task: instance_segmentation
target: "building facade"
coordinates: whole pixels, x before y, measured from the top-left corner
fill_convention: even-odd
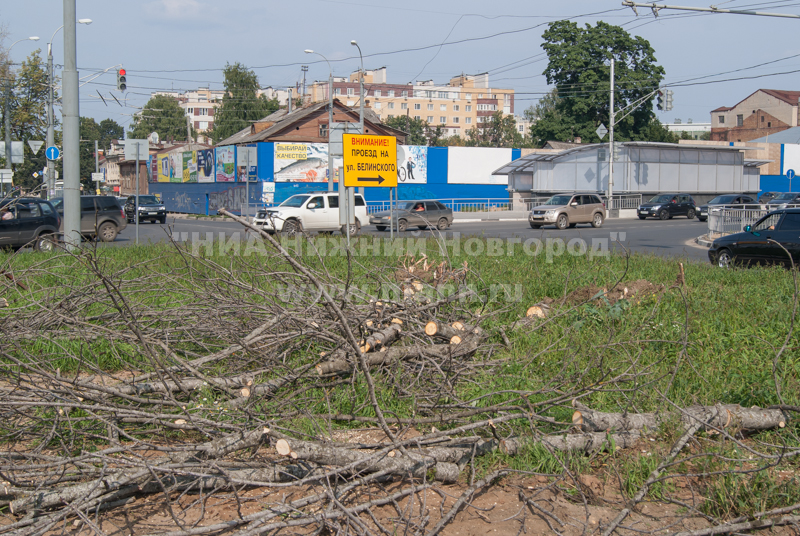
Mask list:
[[[711,123],[696,123],[690,118],[685,123],[680,119],[675,119],[673,123],[664,123],[663,126],[673,133],[679,136],[686,134],[693,140],[707,139],[711,132]]]
[[[711,112],[711,141],[745,142],[779,132],[798,125],[798,101],[800,97],[800,91],[792,91],[760,89],[747,97],[733,107],[719,107]]]
[[[432,126],[441,126],[447,136],[464,136],[467,131],[473,128],[480,128],[498,111],[506,115],[514,115],[514,89],[490,88],[488,74],[456,76],[444,85],[436,84],[431,80],[419,81],[415,84],[387,84],[386,67],[375,70],[364,70],[364,106],[370,109],[383,121],[397,117],[406,117],[425,121]],[[333,95],[348,106],[359,107],[359,72],[354,72],[348,78],[336,77],[333,81]],[[315,82],[309,86],[309,97],[312,103],[328,100],[328,80]]]

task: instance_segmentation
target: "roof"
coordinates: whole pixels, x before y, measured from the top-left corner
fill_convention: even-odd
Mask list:
[[[774,161],[772,160],[765,160],[749,159],[745,159],[743,163],[744,167],[759,167],[770,163]]]
[[[508,175],[512,173],[529,173],[534,171],[535,162],[553,161],[573,153],[587,151],[596,148],[606,148],[608,143],[601,144],[585,144],[555,153],[544,154],[540,153],[533,153],[512,161],[494,171],[491,175]],[[706,150],[737,151],[758,149],[755,147],[736,147],[728,145],[721,146],[686,144],[677,144],[661,142],[631,141],[620,144],[624,147],[649,148],[658,148]]]
[[[548,141],[544,148],[560,150],[564,150],[576,147],[583,145],[581,143],[569,142],[552,141]]]
[[[773,90],[765,89],[761,89],[761,91],[792,105],[797,105],[800,98],[800,91]]]
[[[729,111],[733,109],[733,107],[722,106],[720,107],[715,109],[711,111],[711,113],[720,112],[724,112]]]
[[[800,144],[800,127],[794,127],[760,138],[748,141],[751,143],[765,143],[788,144]]]

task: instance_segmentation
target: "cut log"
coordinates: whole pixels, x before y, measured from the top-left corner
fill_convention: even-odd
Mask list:
[[[631,431],[614,434],[598,433],[570,434],[545,436],[538,440],[531,438],[512,438],[501,441],[500,450],[504,453],[510,455],[516,455],[521,449],[534,443],[541,443],[559,451],[590,452],[595,452],[611,447],[611,440],[616,448],[631,448],[640,437],[639,431]]]
[[[452,342],[454,337],[459,337],[459,340],[463,340],[467,335],[476,335],[480,337],[484,336],[483,330],[479,327],[470,327],[460,322],[455,322],[451,325],[435,321],[430,321],[425,326],[425,333],[429,336]]]
[[[382,346],[386,346],[398,339],[402,330],[401,326],[398,324],[391,324],[390,326],[382,330],[375,332],[366,339],[362,348],[362,352],[367,352],[378,348]]]
[[[478,340],[467,340],[461,344],[455,345],[446,344],[438,345],[430,345],[418,344],[410,346],[388,348],[386,352],[371,353],[364,357],[370,367],[423,356],[431,357],[440,360],[451,358],[462,358],[473,354],[478,349]],[[317,364],[315,368],[319,375],[351,372],[354,364],[346,358]]]
[[[550,304],[544,301],[536,304],[528,308],[526,312],[526,318],[538,318],[543,319],[547,317],[550,313]]]
[[[755,431],[786,427],[787,415],[780,409],[744,408],[738,405],[694,406],[686,408],[679,414],[675,412],[643,413],[606,413],[593,410],[575,401],[573,405],[579,409],[573,413],[573,423],[586,432],[617,431],[649,429],[654,430],[666,422],[680,420],[685,427],[698,420],[705,423],[704,429],[723,428],[745,431]]]

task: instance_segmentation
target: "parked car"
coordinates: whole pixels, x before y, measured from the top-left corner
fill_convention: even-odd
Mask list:
[[[604,221],[606,213],[604,204],[596,194],[577,194],[565,193],[554,195],[543,204],[533,207],[528,218],[531,229],[537,229],[545,225],[554,224],[558,229],[573,228],[579,223],[589,223],[594,227],[601,227]]]
[[[767,209],[781,208],[785,208],[791,205],[800,205],[800,193],[794,192],[787,192],[779,195],[774,198],[767,203]]]
[[[80,196],[81,208],[80,233],[91,240],[98,236],[103,242],[112,242],[120,232],[127,227],[125,215],[116,198],[112,196]],[[52,200],[54,206],[63,220],[63,198],[59,197]]]
[[[685,216],[689,219],[694,219],[697,210],[696,204],[691,195],[678,193],[667,193],[654,196],[648,202],[640,204],[637,210],[639,219],[643,220],[648,217],[656,217],[662,220],[670,219],[676,216]]]
[[[149,221],[162,223],[163,225],[166,221],[166,211],[165,207],[155,195],[139,195],[139,222]],[[132,223],[135,221],[134,216],[136,204],[136,196],[132,195],[127,197],[124,207],[124,211],[128,222]]]
[[[758,197],[758,203],[763,204],[767,204],[769,201],[782,194],[784,192],[777,192],[769,191],[761,193]]]
[[[52,250],[55,244],[61,223],[61,219],[55,208],[50,202],[37,198],[12,198],[0,201],[0,247],[17,249],[29,245],[40,251],[47,251]]]
[[[724,194],[714,198],[707,203],[697,208],[697,216],[700,221],[706,221],[710,210],[726,208],[749,209],[759,210],[761,207],[754,198],[748,195],[736,194]]]
[[[709,261],[721,267],[728,267],[732,265],[767,264],[775,264],[792,265],[786,250],[796,265],[800,264],[800,208],[787,208],[771,212],[752,225],[746,226],[742,232],[728,235],[715,239],[708,251]]]
[[[331,232],[342,229],[339,223],[339,192],[313,192],[292,196],[276,207],[259,211],[253,221],[255,225],[260,226],[267,232],[277,232],[292,236],[303,231]],[[362,226],[367,225],[369,220],[365,200],[361,194],[355,194],[355,211],[356,223],[349,228],[350,235],[355,235],[359,233]]]
[[[428,200],[416,200],[412,201],[399,201],[394,211],[394,218],[390,220],[390,211],[386,210],[371,214],[369,220],[371,225],[375,225],[378,231],[385,231],[390,224],[394,224],[399,231],[405,231],[408,227],[417,226],[420,230],[433,226],[440,230],[444,230],[451,226],[453,219],[453,211],[438,201]]]

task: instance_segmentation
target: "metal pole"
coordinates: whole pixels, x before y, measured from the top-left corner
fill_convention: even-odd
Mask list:
[[[615,61],[612,56],[610,66],[610,114],[609,121],[610,125],[609,130],[609,169],[608,192],[608,197],[609,211],[613,209],[613,154],[614,132],[614,124],[615,120],[614,103],[615,79],[614,72]]]
[[[52,42],[48,44],[47,70],[48,74],[48,95],[47,118],[46,148],[54,145],[54,91],[53,68]],[[54,195],[55,183],[54,171],[56,166],[53,160],[47,159],[46,186],[47,191],[45,198],[49,198]]]
[[[6,169],[12,169],[11,142],[11,133],[10,110],[9,102],[11,95],[11,64],[10,55],[7,63],[6,82],[6,87],[4,103],[5,137],[5,151]],[[7,188],[4,182],[1,186],[4,194],[7,190]]]
[[[136,158],[135,181],[136,181],[135,188],[136,197],[135,198],[135,236],[136,244],[139,245],[139,197],[140,193],[139,182],[139,154],[141,145],[137,141],[136,146]]]
[[[633,8],[635,13],[638,15],[635,9],[637,7],[650,8],[656,16],[659,9],[668,9],[694,11],[725,14],[737,14],[761,16],[779,17],[784,18],[800,18],[800,15],[794,14],[785,14],[742,10],[720,9],[716,7],[707,7],[709,8],[677,6],[651,3],[647,4],[643,3],[636,3],[630,0],[624,0],[622,3],[623,6]]]
[[[390,239],[393,239],[394,232],[393,219],[393,188],[389,187],[389,202],[390,204],[389,209],[390,213],[389,222],[390,235]]]
[[[328,87],[329,99],[329,111],[328,134],[328,191],[330,192],[334,191],[334,165],[331,146],[333,115],[333,82],[332,69],[329,70],[329,83]]]
[[[246,168],[245,172],[246,190],[246,212],[245,217],[249,222],[249,161],[250,149],[248,146],[246,149]]]
[[[79,119],[79,77],[77,69],[76,34],[76,0],[63,0],[64,36],[63,105],[62,109],[63,125],[64,219],[64,234],[68,247],[72,250],[77,249],[80,243],[80,166],[79,143],[80,138]]]
[[[98,140],[94,140],[95,166],[95,173],[99,173],[99,157],[98,144]],[[96,190],[96,195],[100,195],[99,181],[94,183]]]

